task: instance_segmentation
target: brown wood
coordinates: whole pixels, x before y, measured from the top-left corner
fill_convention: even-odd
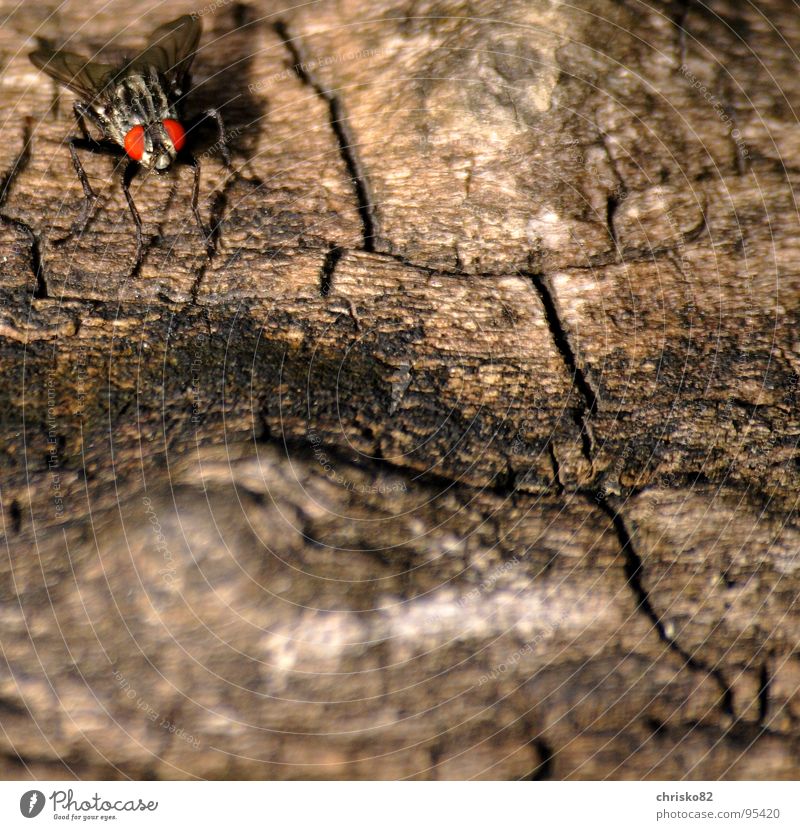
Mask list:
[[[3,554],[0,558],[0,774],[8,778],[796,778],[800,773],[798,378],[800,374],[796,116],[798,17],[793,3],[586,3],[326,0],[289,11],[280,2],[169,4],[169,14],[204,13],[205,34],[196,63],[196,108],[219,104],[233,136],[234,173],[224,170],[210,131],[199,136],[203,218],[215,231],[220,253],[209,263],[190,211],[191,172],[137,180],[135,192],[149,242],[143,267],[130,274],[136,240],[111,158],[85,158],[85,167],[101,198],[86,234],[62,243],[83,198],[66,149],[72,102],[26,61],[32,33],[96,50],[131,21],[118,49],[141,42],[167,11],[88,1],[59,8],[26,2],[0,27],[5,141],[0,144],[0,331]]]

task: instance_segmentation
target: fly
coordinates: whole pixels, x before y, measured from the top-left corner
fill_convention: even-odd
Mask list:
[[[130,185],[141,168],[162,174],[180,159],[194,168],[191,208],[204,240],[209,258],[215,253],[212,238],[205,229],[199,211],[200,161],[186,150],[187,134],[205,119],[214,119],[219,133],[219,145],[224,162],[230,165],[226,131],[220,113],[213,108],[188,122],[183,119],[182,105],[190,86],[190,71],[202,30],[200,18],[185,15],[156,29],[144,50],[121,65],[94,62],[74,53],[41,46],[29,56],[35,66],[78,95],[80,100],[74,102],[73,111],[82,136],[69,138],[69,148],[73,165],[84,192],[84,205],[67,238],[85,230],[97,199],[78,155],[78,149],[101,154],[126,155],[128,160],[122,174],[122,188],[137,231],[136,259],[132,273],[138,272],[144,255],[142,222],[130,191]],[[99,140],[91,136],[87,127],[87,119],[102,135]]]

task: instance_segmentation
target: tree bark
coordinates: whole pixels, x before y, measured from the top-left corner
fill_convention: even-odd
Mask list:
[[[100,201],[83,236],[68,237],[83,198],[64,141],[71,132],[71,101],[26,62],[33,35],[113,55],[140,44],[166,11],[148,3],[120,37],[122,7],[89,0],[77,5],[5,4],[0,39],[6,140],[0,144],[0,331],[3,554],[0,558],[0,773],[7,778],[796,778],[800,773],[800,522],[797,517],[800,360],[796,116],[798,18],[793,3],[587,1],[572,7],[541,0],[322,0],[313,4],[169,2],[169,13],[200,13],[206,30],[195,64],[194,110],[219,105],[232,134],[233,171],[222,165],[211,131],[194,139],[203,174],[201,209],[219,250],[210,261],[191,215],[191,172],[137,179],[134,194],[145,224],[147,256],[134,272],[135,237],[112,158],[83,159]]]

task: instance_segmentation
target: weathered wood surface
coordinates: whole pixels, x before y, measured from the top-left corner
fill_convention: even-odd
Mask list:
[[[800,255],[795,188],[800,137],[795,112],[800,21],[793,3],[675,2],[484,2],[324,0],[289,10],[282,3],[136,4],[87,2],[4,4],[1,37],[3,100],[0,346],[3,552],[0,562],[0,771],[5,777],[490,778],[796,778],[800,773],[800,523],[797,518]],[[206,32],[196,65],[196,107],[220,102],[233,134],[234,174],[225,173],[208,134],[199,137],[205,182],[203,209],[221,250],[209,264],[189,212],[190,174],[142,180],[135,189],[151,243],[139,274],[129,273],[135,242],[111,159],[85,159],[102,200],[84,237],[61,243],[81,203],[66,147],[71,104],[26,62],[35,35],[94,49],[136,45],[159,21],[186,11],[204,13]]]

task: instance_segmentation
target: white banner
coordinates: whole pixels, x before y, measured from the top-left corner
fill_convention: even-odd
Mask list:
[[[757,782],[691,783],[657,782],[439,782],[336,783],[324,782],[36,782],[0,782],[0,828],[21,828],[73,824],[135,828],[253,828],[345,828],[349,830],[471,830],[501,830],[505,828],[611,828],[615,830],[677,827],[756,828],[800,828],[800,783]]]

